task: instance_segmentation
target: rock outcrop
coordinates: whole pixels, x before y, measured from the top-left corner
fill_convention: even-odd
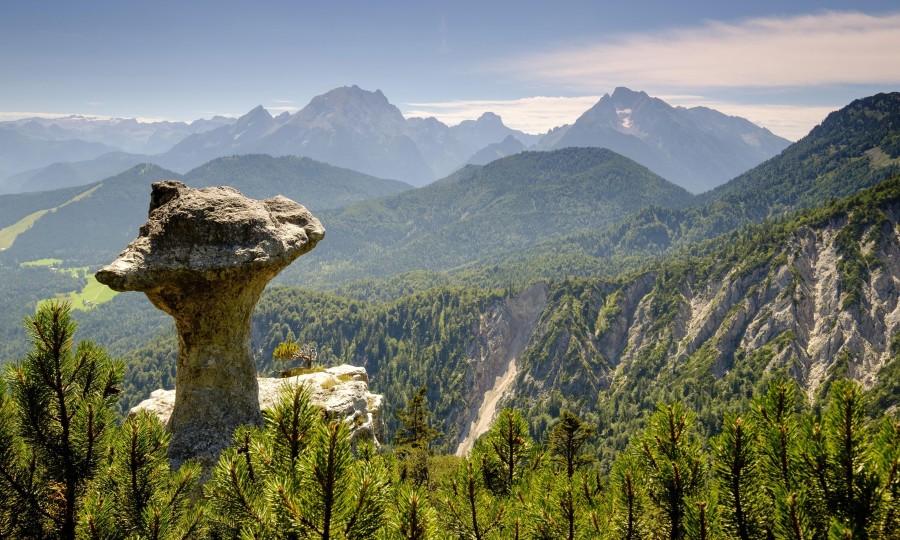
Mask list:
[[[234,429],[243,424],[261,424],[256,369],[250,347],[250,316],[267,283],[298,257],[312,249],[324,236],[324,228],[306,208],[282,196],[256,202],[229,187],[193,189],[173,180],[153,183],[148,220],[137,237],[112,263],[95,274],[98,281],[118,291],[143,291],[155,306],[174,317],[179,340],[175,401],[168,424],[172,437],[168,455],[175,465],[191,457],[210,462],[230,443]]]
[[[887,197],[880,205],[856,203],[838,207],[829,215],[791,227],[778,242],[754,250],[739,261],[700,259],[698,266],[672,263],[622,281],[581,282],[570,293],[561,286],[550,292],[551,298],[526,347],[517,354],[520,374],[507,397],[514,404],[536,411],[567,407],[589,412],[601,407],[617,412],[610,422],[623,425],[654,406],[651,399],[692,399],[703,392],[719,392],[720,397],[750,395],[754,384],[768,377],[792,376],[810,400],[817,398],[834,378],[849,377],[868,389],[878,385],[882,370],[897,359],[900,325],[900,199]],[[749,251],[753,246],[738,244],[738,249]]]
[[[471,388],[466,405],[467,415],[460,415],[457,428],[461,435],[455,454],[465,456],[471,449],[478,437],[487,432],[499,410],[498,406],[511,388],[517,375],[517,357],[527,345],[537,321],[547,304],[549,287],[546,283],[536,283],[515,296],[509,297],[493,305],[488,313],[482,314],[472,339],[467,348],[466,355],[472,364],[471,379]]]
[[[352,441],[371,440],[377,444],[383,437],[382,426],[383,395],[370,393],[368,387],[368,376],[365,368],[347,365],[341,365],[318,372],[300,375],[288,378],[257,378],[259,389],[259,405],[262,410],[272,407],[278,399],[280,390],[284,384],[294,385],[303,384],[310,388],[312,404],[324,410],[326,414],[343,420],[350,427]],[[150,397],[131,409],[132,414],[140,410],[147,410],[153,413],[165,423],[171,417],[175,401],[175,390],[160,389],[153,392]]]

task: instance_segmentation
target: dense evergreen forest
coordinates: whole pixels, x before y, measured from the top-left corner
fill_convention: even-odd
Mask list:
[[[595,430],[570,411],[562,410],[544,439],[534,440],[520,411],[506,408],[466,458],[436,455],[430,443],[437,435],[424,391],[411,392],[399,415],[403,425],[391,446],[377,450],[371,442],[351,443],[347,426],[328,419],[310,403],[304,387],[285,387],[279,403],[265,413],[263,428],[238,428],[234,443],[206,473],[194,462],[172,471],[165,456],[168,434],[156,417],[143,412],[116,426],[113,413],[124,366],[90,342],[74,343],[74,327],[66,305],[48,304],[26,320],[33,346],[28,356],[8,369],[0,402],[0,535],[21,538],[400,538],[404,539],[585,538],[895,538],[900,524],[900,419],[894,413],[875,421],[867,420],[867,398],[857,383],[836,379],[821,404],[811,407],[791,380],[773,380],[757,389],[746,407],[720,418],[721,434],[703,438],[694,415],[679,402],[662,402],[607,471],[596,467],[597,455],[589,449]]]

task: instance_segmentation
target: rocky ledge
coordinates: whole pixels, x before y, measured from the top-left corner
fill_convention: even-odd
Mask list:
[[[286,378],[258,378],[259,392],[259,406],[263,410],[273,406],[278,398],[280,388],[285,384],[305,384],[311,389],[311,402],[322,409],[333,418],[339,418],[349,425],[354,443],[361,440],[372,440],[377,446],[382,435],[382,417],[383,395],[370,393],[368,387],[368,377],[365,368],[347,365],[341,365],[317,372]],[[153,413],[164,423],[169,422],[175,402],[175,390],[160,389],[153,392],[150,397],[131,409],[132,414],[140,410],[147,410]]]

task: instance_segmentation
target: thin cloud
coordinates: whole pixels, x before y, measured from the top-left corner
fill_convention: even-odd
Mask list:
[[[292,114],[299,110],[299,108],[294,106],[280,106],[278,107],[267,107],[267,111],[274,116],[276,116],[281,113],[286,112]]]
[[[54,119],[67,117],[73,115],[66,114],[43,112],[6,111],[0,111],[0,121],[12,121],[30,118],[43,118]]]
[[[802,106],[771,104],[756,104],[734,103],[710,100],[705,100],[701,97],[691,97],[687,99],[659,97],[674,106],[682,106],[687,107],[702,106],[714,109],[725,114],[744,118],[760,126],[768,129],[777,135],[793,141],[798,140],[808,134],[811,129],[822,122],[828,114],[843,107],[843,105],[825,106]]]
[[[600,96],[560,97],[537,96],[511,100],[467,100],[444,102],[404,103],[404,117],[434,117],[449,125],[455,125],[465,120],[476,119],[487,111],[500,115],[506,126],[528,133],[539,134],[561,125],[574,122],[577,118],[599,100]]]
[[[815,85],[868,83],[877,84],[900,84],[900,12],[875,16],[857,12],[824,12],[819,14],[782,18],[757,18],[735,23],[710,21],[699,27],[672,29],[656,33],[625,34],[602,42],[569,47],[551,52],[523,55],[486,66],[490,71],[511,73],[521,79],[564,85],[571,89],[591,89],[612,87],[625,83],[643,88],[696,90],[705,88],[756,87],[798,87]]]

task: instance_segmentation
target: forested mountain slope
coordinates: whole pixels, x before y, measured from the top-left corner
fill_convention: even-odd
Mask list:
[[[334,212],[324,212],[318,216],[328,231],[328,239],[317,247],[316,256],[300,261],[287,270],[284,281],[291,283],[314,283],[329,286],[354,278],[383,278],[414,269],[443,270],[497,253],[559,237],[579,229],[594,229],[616,221],[649,204],[672,207],[688,204],[692,197],[687,191],[655,175],[641,165],[608,150],[596,148],[567,148],[551,152],[526,152],[498,160],[481,167],[469,166],[446,178],[428,186],[389,197],[356,203]]]
[[[512,252],[495,254],[456,271],[460,278],[489,285],[499,285],[524,279],[550,279],[560,275],[582,276],[615,275],[624,270],[632,270],[677,248],[684,248],[751,223],[780,218],[802,209],[823,205],[834,199],[850,195],[900,173],[900,92],[860,99],[832,114],[806,137],[786,149],[782,153],[714,190],[698,196],[689,208],[647,207],[616,223],[600,229],[576,231],[564,237],[547,241]]]
[[[715,417],[724,409],[750,398],[757,381],[783,372],[798,381],[810,397],[817,397],[835,377],[848,376],[871,388],[886,380],[885,370],[895,370],[900,338],[900,233],[900,178],[895,178],[852,197],[786,222],[741,229],[705,246],[677,253],[660,267],[617,283],[574,281],[562,285],[553,309],[545,312],[531,345],[521,359],[514,400],[531,411],[533,426],[538,430],[562,406],[595,411],[611,442],[621,448],[632,423],[644,416],[660,400],[682,399],[698,411],[706,430],[716,432]],[[896,404],[900,395],[895,385],[885,403]]]
[[[783,222],[746,228],[676,254],[659,266],[616,280],[570,279],[507,290],[443,287],[410,294],[390,302],[366,302],[282,286],[265,294],[253,318],[253,338],[261,369],[271,369],[271,353],[276,344],[289,337],[318,344],[321,362],[347,362],[367,367],[373,388],[387,396],[387,411],[395,411],[412,392],[423,385],[446,434],[443,447],[453,450],[482,407],[482,398],[513,360],[517,375],[504,401],[523,407],[535,435],[541,436],[565,406],[590,419],[602,431],[601,446],[619,450],[660,400],[680,399],[698,411],[702,430],[715,434],[723,411],[745,406],[758,384],[779,373],[793,377],[812,398],[818,397],[835,377],[847,376],[860,381],[875,395],[881,408],[898,404],[897,388],[900,315],[897,290],[900,285],[900,177],[851,197]],[[174,342],[161,341],[130,354],[129,388],[146,396],[174,367]],[[388,414],[389,433],[395,420]]]
[[[281,194],[301,202],[315,212],[360,200],[401,192],[412,187],[399,181],[382,179],[335,167],[306,158],[287,157],[275,158],[263,154],[220,158],[194,169],[184,176],[153,165],[142,164],[95,184],[56,191],[0,196],[0,210],[9,206],[11,215],[21,215],[20,209],[49,209],[71,197],[73,189],[78,193],[94,188],[89,195],[37,220],[31,228],[18,236],[15,242],[0,258],[0,262],[15,263],[52,257],[64,260],[67,265],[105,265],[136,236],[138,228],[146,221],[150,184],[165,179],[180,179],[192,187],[229,185],[254,198],[266,198]]]

